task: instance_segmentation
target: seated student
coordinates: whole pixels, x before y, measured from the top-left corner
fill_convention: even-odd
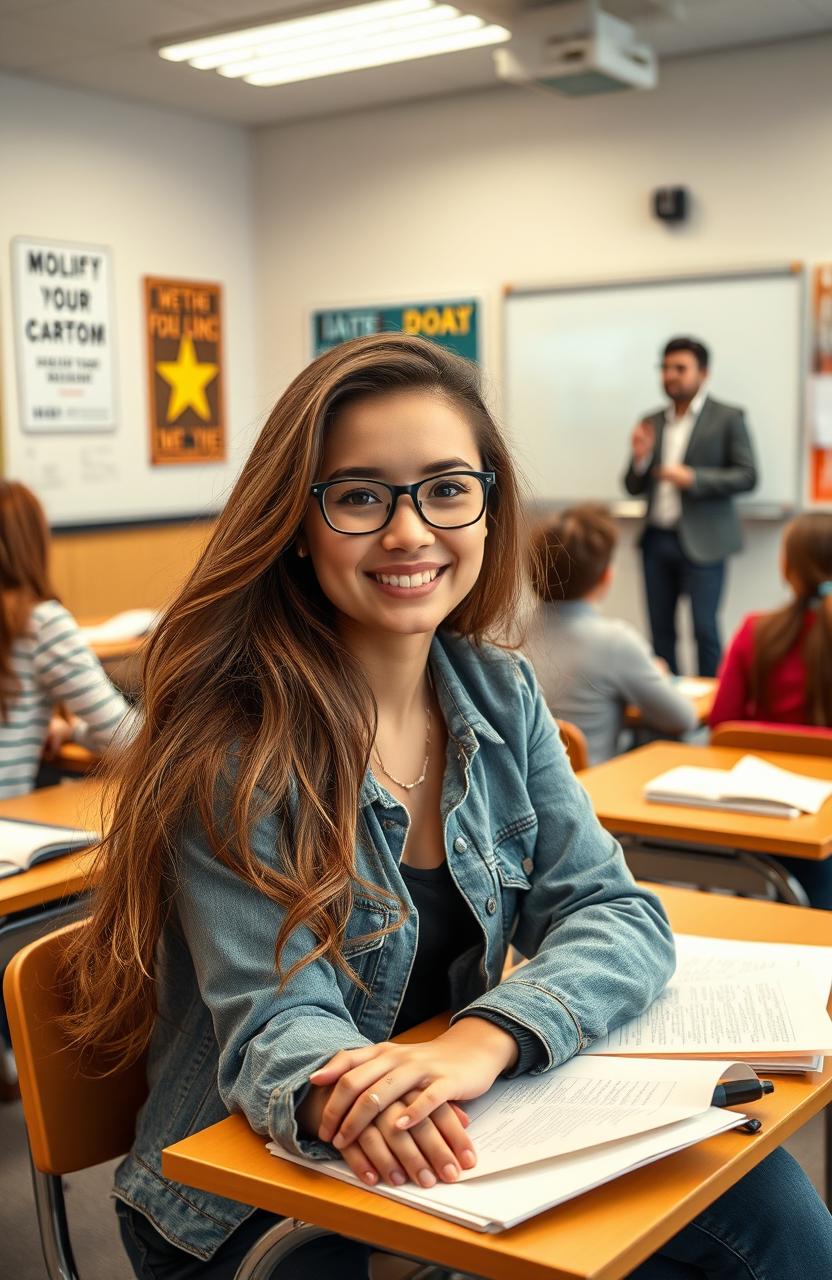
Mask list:
[[[781,549],[781,573],[793,593],[790,603],[772,612],[747,615],[735,634],[720,667],[719,683],[709,719],[712,728],[726,720],[757,720],[773,723],[832,728],[832,513],[819,511],[802,514],[786,526]]]
[[[101,751],[118,735],[129,734],[135,715],[104,673],[95,655],[87,648],[71,615],[55,598],[49,575],[49,530],[43,510],[34,494],[21,483],[0,479],[0,799],[25,793],[34,787],[42,755],[50,756],[69,738]],[[0,1102],[17,1097],[16,1072],[4,1009],[0,997]],[[71,714],[71,719],[54,713],[58,702]]]
[[[400,334],[376,334],[334,347],[299,374],[272,410],[197,566],[151,638],[145,671],[145,719],[124,760],[93,915],[67,957],[75,995],[68,1026],[81,1044],[98,1043],[123,1061],[149,1045],[149,1096],[140,1115],[133,1150],[116,1172],[117,1209],[126,1250],[138,1278],[226,1280],[275,1216],[168,1180],[160,1167],[163,1147],[236,1111],[289,1149],[324,1158],[335,1149],[366,1184],[450,1181],[477,1162],[456,1104],[484,1093],[501,1073],[544,1072],[653,1001],[673,969],[673,944],[667,920],[654,894],[634,883],[616,841],[600,827],[571,769],[528,662],[486,641],[513,621],[523,581],[518,491],[508,450],[482,399],[474,367],[436,344]],[[827,1280],[832,1220],[798,1166],[779,1150],[657,1254],[650,1276],[746,1278],[752,1272],[782,1280]],[[295,1252],[272,1275],[367,1280],[367,1247],[330,1236]],[[433,1041],[392,1044],[389,1037],[447,1008],[455,1012],[450,1028]],[[526,968],[501,977],[511,943],[530,958]]]
[[[770,723],[805,726],[832,732],[832,512],[805,512],[786,526],[781,549],[781,574],[792,590],[792,601],[775,611],[746,616],[732,639],[721,665],[719,683],[709,719],[711,728],[727,720],[756,720]],[[783,857],[778,860],[802,883],[813,907],[832,909],[832,860],[813,862],[804,859]]]
[[[691,701],[678,692],[636,629],[624,621],[604,617],[595,606],[608,592],[612,577],[611,560],[618,536],[614,521],[604,506],[582,503],[552,518],[533,537],[531,547],[532,585],[541,602],[529,631],[525,650],[532,661],[541,687],[552,714],[576,724],[586,736],[591,765],[616,755],[626,707],[631,704],[640,710],[645,726],[664,734],[678,735],[697,728],[697,717]]]
[[[72,615],[57,601],[49,576],[49,530],[43,510],[34,494],[21,483],[0,479],[0,798],[22,794],[33,788],[43,752],[50,754],[69,738],[97,751],[105,749],[115,737],[123,740],[132,732],[136,714],[108,679],[95,655],[87,646]],[[68,710],[72,719],[54,715],[57,703]]]

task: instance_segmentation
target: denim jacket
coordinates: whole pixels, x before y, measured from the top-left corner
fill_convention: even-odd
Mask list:
[[[452,876],[481,930],[483,940],[455,960],[449,975],[453,1011],[490,1010],[540,1041],[539,1072],[561,1063],[652,1002],[673,972],[672,933],[657,898],[634,884],[617,843],[601,826],[571,769],[529,663],[519,655],[440,633],[431,645],[431,671],[449,735],[441,805],[447,859]],[[403,926],[381,937],[366,937],[398,920],[396,900],[356,887],[344,949],[366,992],[322,959],[303,968],[281,992],[277,988],[273,954],[282,911],[215,859],[202,832],[193,825],[179,841],[175,903],[158,945],[157,966],[159,1012],[148,1063],[149,1096],[141,1112],[133,1150],[117,1169],[115,1194],[147,1216],[166,1239],[205,1260],[251,1212],[250,1207],[169,1181],[160,1174],[163,1147],[238,1111],[257,1132],[314,1157],[332,1154],[328,1146],[299,1137],[294,1114],[311,1073],[339,1050],[389,1038],[408,980],[417,944],[418,920],[398,867],[409,823],[406,811],[368,772],[360,793],[355,868],[363,880],[391,889],[411,910]],[[253,831],[253,849],[266,864],[276,865],[276,818],[264,818]],[[301,928],[290,937],[283,959],[286,968],[313,947],[313,935]],[[510,942],[530,961],[501,981]]]

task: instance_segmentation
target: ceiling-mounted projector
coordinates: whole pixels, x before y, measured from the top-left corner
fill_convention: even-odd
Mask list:
[[[600,10],[594,0],[577,0],[528,11],[513,23],[511,41],[493,52],[498,78],[517,84],[538,86],[572,96],[590,95],[632,88],[650,89],[657,84],[657,64],[655,54],[649,46],[638,41],[631,25]]]

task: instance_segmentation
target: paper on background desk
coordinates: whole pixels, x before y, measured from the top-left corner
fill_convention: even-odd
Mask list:
[[[673,689],[688,698],[693,699],[706,695],[714,691],[717,681],[713,678],[679,676],[673,678]]]
[[[80,628],[81,633],[88,644],[102,644],[117,643],[138,638],[146,634],[155,624],[159,616],[159,610],[147,608],[137,608],[119,613],[100,624]]]

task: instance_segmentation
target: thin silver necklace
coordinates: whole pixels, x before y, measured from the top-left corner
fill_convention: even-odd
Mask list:
[[[432,729],[432,715],[430,703],[430,692],[432,688],[432,681],[429,669],[427,674],[428,684],[428,690],[426,696],[425,707],[427,727],[426,736],[426,750],[421,775],[413,782],[404,782],[395,777],[385,766],[382,760],[376,743],[374,741],[373,754],[382,774],[396,785],[404,790],[409,791],[418,787],[424,783],[429,765]]]

